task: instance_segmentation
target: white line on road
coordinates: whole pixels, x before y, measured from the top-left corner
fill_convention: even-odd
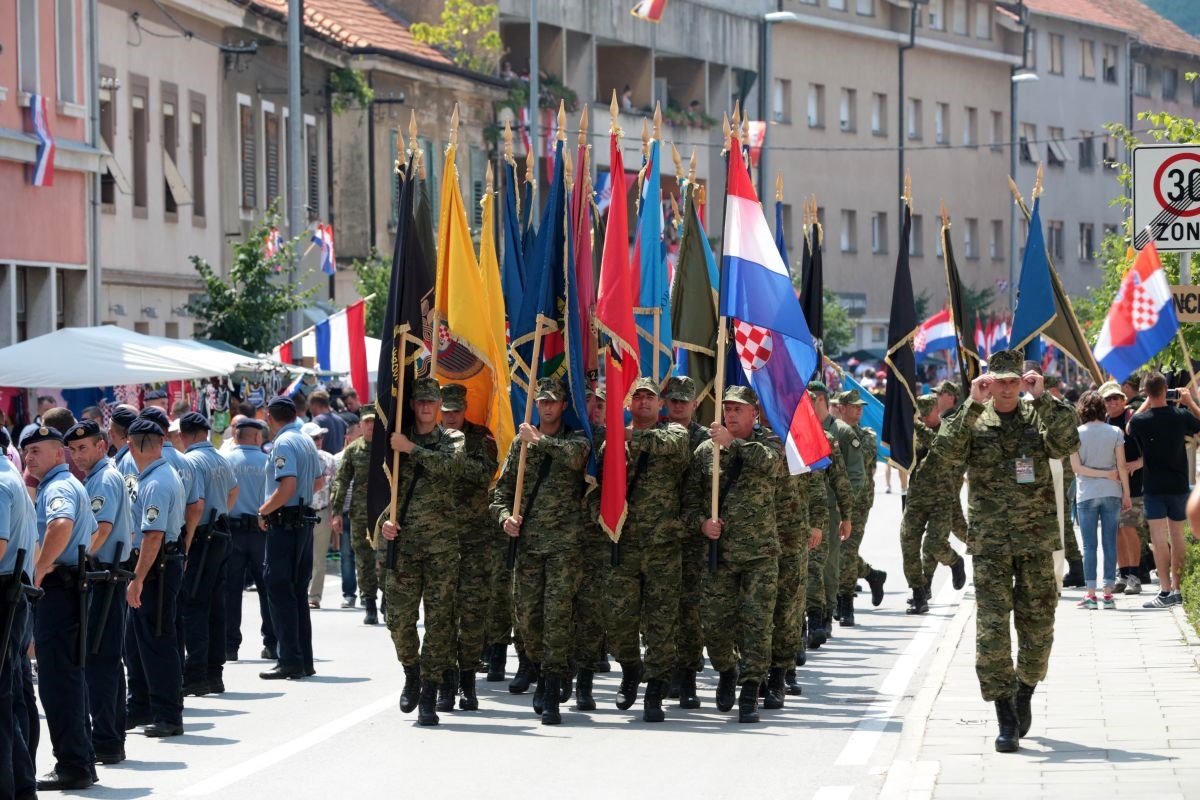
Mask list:
[[[851,785],[838,785],[836,786],[825,786],[820,788],[813,796],[812,800],[849,800],[853,793],[855,786]]]
[[[180,796],[202,796],[212,794],[221,790],[337,735],[366,720],[396,705],[401,693],[397,691],[377,700],[281,745],[258,755],[196,784],[181,792]]]
[[[927,617],[881,683],[877,697],[868,711],[869,716],[860,721],[848,739],[835,762],[835,766],[860,766],[868,763],[886,727],[892,720],[905,690],[943,626],[956,610],[956,606],[948,605],[953,597],[962,595],[953,589],[951,583],[946,581],[934,602],[940,607]]]

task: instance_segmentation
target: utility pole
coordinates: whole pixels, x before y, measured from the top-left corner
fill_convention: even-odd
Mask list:
[[[538,176],[539,124],[539,57],[538,0],[530,0],[529,81],[529,124],[529,141],[533,157],[532,161],[534,174],[527,177],[532,195],[531,212],[536,218],[538,210]]]
[[[289,115],[287,127],[287,206],[289,238],[294,239],[300,235],[307,222],[303,203],[301,168],[303,118],[301,76],[302,48],[303,0],[289,0],[287,25],[288,29],[288,95]],[[296,247],[291,260],[288,275],[289,284],[295,287],[298,277],[302,250]],[[289,327],[289,333],[300,330],[302,326],[302,311],[292,311]]]

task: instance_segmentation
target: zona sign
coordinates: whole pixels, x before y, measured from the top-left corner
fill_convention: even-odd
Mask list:
[[[1200,250],[1200,145],[1140,145],[1133,152],[1134,247],[1140,250],[1152,239],[1159,251],[1185,251]]]

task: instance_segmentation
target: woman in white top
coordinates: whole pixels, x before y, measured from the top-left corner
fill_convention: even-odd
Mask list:
[[[1117,427],[1107,424],[1104,402],[1097,391],[1088,391],[1078,400],[1077,409],[1082,423],[1078,428],[1081,449],[1070,457],[1076,476],[1077,508],[1084,549],[1084,572],[1087,591],[1085,598],[1078,604],[1080,608],[1097,609],[1097,527],[1103,551],[1103,606],[1107,609],[1115,608],[1112,591],[1116,576],[1116,538],[1120,511],[1131,508],[1129,480],[1124,454],[1124,433]]]

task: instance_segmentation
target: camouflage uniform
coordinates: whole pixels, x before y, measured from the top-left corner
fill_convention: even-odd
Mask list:
[[[778,491],[776,497],[776,518],[781,550],[778,571],[778,586],[773,619],[772,654],[770,667],[791,669],[801,644],[805,606],[809,558],[808,542],[812,528],[824,529],[827,524],[828,509],[826,497],[825,478],[822,472],[812,471],[801,475],[788,476],[785,489]]]
[[[485,630],[489,613],[494,564],[492,553],[497,536],[494,520],[489,513],[489,489],[498,465],[497,444],[489,428],[466,421],[462,430],[465,437],[464,462],[455,493],[454,506],[462,512],[459,533],[460,559],[456,596],[457,656],[460,670],[471,670],[476,667],[485,644]],[[453,383],[443,389],[443,402],[447,405],[454,403]]]
[[[1058,549],[1058,524],[1048,459],[1065,457],[1080,447],[1074,414],[1069,405],[1044,392],[1036,401],[1020,400],[1015,413],[999,415],[990,399],[985,405],[968,399],[959,413],[940,429],[929,457],[967,470],[969,485],[969,552],[973,555],[977,603],[976,670],[984,700],[999,701],[1013,696],[1017,680],[1031,687],[1046,677],[1058,596],[1052,553]],[[1019,352],[1007,351],[991,356],[991,372],[999,378],[1018,376],[1023,363]],[[1017,483],[1018,460],[1033,461],[1032,483]],[[1018,652],[1014,670],[1010,632],[1010,616],[1017,628]]]
[[[846,424],[853,436],[847,440],[851,446],[849,452],[843,451],[854,495],[851,512],[852,528],[850,538],[841,543],[840,564],[836,594],[852,595],[857,579],[866,577],[871,568],[860,556],[859,552],[869,512],[874,502],[874,472],[877,443],[874,432],[861,426]],[[856,389],[841,393],[838,400],[840,405],[863,404]]]
[[[529,658],[547,675],[568,678],[573,641],[572,634],[573,602],[581,580],[580,535],[589,524],[582,503],[585,470],[590,446],[584,433],[568,429],[565,425],[555,435],[545,435],[537,444],[528,446],[523,501],[524,511],[516,566],[514,572],[516,620]],[[496,486],[490,509],[501,526],[512,514],[521,442],[519,438],[512,443]],[[549,459],[550,464],[538,491],[535,504],[529,508],[529,499],[543,463]]]
[[[337,509],[345,505],[346,493],[352,491],[349,510],[350,530],[342,532],[351,537],[360,596],[364,602],[375,599],[379,589],[379,565],[375,549],[371,542],[371,524],[368,514],[368,495],[370,444],[361,436],[345,448],[335,478],[329,507]]]
[[[911,589],[919,589],[927,593],[929,580],[938,563],[949,565],[957,561],[958,555],[949,545],[949,532],[953,511],[951,497],[956,497],[959,470],[945,461],[937,462],[927,456],[939,433],[918,420],[915,424],[917,449],[913,467],[910,473],[909,488],[900,529],[900,539],[905,577]],[[927,415],[937,406],[932,395],[923,395],[918,400],[918,414]]]
[[[827,522],[821,545],[809,554],[807,592],[807,609],[811,615],[824,618],[836,595],[836,585],[827,586],[826,577],[828,573],[827,564],[830,559],[836,557],[836,552],[831,555],[830,541],[839,539],[838,531],[843,514],[853,519],[852,512],[854,494],[838,442],[826,427],[826,435],[831,448],[830,465],[824,472],[827,498]]]
[[[719,559],[716,573],[706,573],[702,614],[706,646],[712,663],[721,672],[736,671],[741,661],[740,683],[763,682],[770,664],[772,627],[776,601],[780,547],[775,514],[775,496],[778,485],[786,485],[787,465],[779,439],[757,429],[747,440],[735,440],[720,460],[720,482],[724,484],[719,515],[726,525],[718,542]],[[710,440],[699,444],[692,461],[683,511],[684,526],[695,532],[710,515],[710,491],[715,443]],[[728,485],[735,459],[742,462],[735,486]],[[747,387],[731,387],[728,393],[739,389],[752,398]]]
[[[398,555],[395,570],[385,570],[384,589],[387,622],[399,661],[407,668],[419,662],[423,682],[438,681],[445,672],[456,669],[455,597],[459,571],[459,532],[461,517],[457,512],[458,500],[446,489],[461,480],[466,467],[464,434],[444,428],[440,424],[427,434],[410,433],[409,437],[416,446],[411,453],[401,458],[397,496],[401,498],[411,497],[405,522],[396,539]],[[424,642],[419,641],[416,624],[423,608]],[[416,385],[413,394],[415,400],[423,399]],[[434,381],[430,380],[434,396],[440,399]]]
[[[703,661],[704,639],[701,612],[703,598],[704,576],[707,569],[707,540],[696,528],[684,526],[680,531],[682,567],[680,590],[679,631],[677,650],[677,668],[694,671]],[[677,466],[682,474],[686,474],[696,449],[709,438],[709,429],[693,421],[688,426],[688,456]],[[688,489],[686,482],[681,486],[681,499]]]
[[[590,669],[601,659],[606,658],[605,625],[607,614],[605,597],[611,562],[611,540],[589,516],[585,516],[579,539],[580,579],[574,602],[572,661],[574,668]],[[592,429],[593,447],[600,448],[605,440],[606,430],[604,425],[594,425]]]

